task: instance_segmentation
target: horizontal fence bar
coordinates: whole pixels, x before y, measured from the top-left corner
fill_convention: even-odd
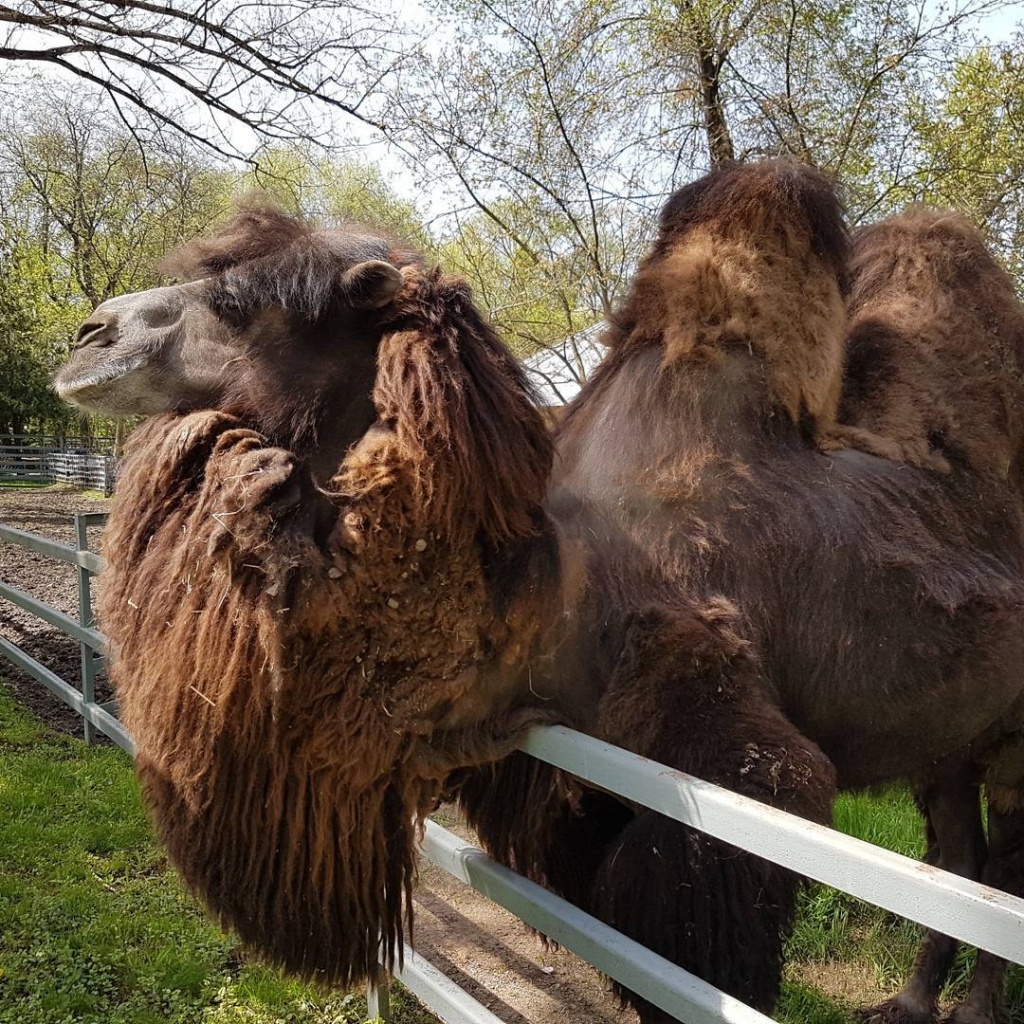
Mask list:
[[[118,745],[134,756],[135,748],[133,741],[120,722],[98,704],[86,702],[77,690],[45,666],[22,651],[4,638],[0,636],[0,652],[21,669],[35,678],[82,717],[93,724]]]
[[[691,1024],[774,1024],[772,1019],[719,990],[633,940],[487,856],[483,851],[428,819],[421,850],[428,860],[504,907],[549,938],[579,955],[588,962],[672,1015]]]
[[[4,599],[18,606],[89,646],[94,651],[101,651],[105,645],[105,638],[97,631],[88,627],[82,626],[80,622],[24,592],[0,581],[0,599]]]
[[[406,950],[404,964],[400,969],[396,964],[393,975],[429,1009],[440,1016],[448,1024],[504,1024],[501,1019],[457,985],[430,962],[412,950]]]
[[[559,725],[532,729],[521,746],[522,751],[704,832],[895,913],[995,953],[1017,963],[1024,963],[1024,900],[794,816]]]
[[[62,434],[15,434],[0,434],[0,438],[4,445],[21,447],[39,445],[48,445],[66,448],[111,447],[114,443],[114,438],[109,436]]]
[[[80,551],[70,545],[55,541],[9,526],[0,524],[0,542],[6,541],[68,563],[81,566],[96,574],[102,569],[103,559],[96,552]]]

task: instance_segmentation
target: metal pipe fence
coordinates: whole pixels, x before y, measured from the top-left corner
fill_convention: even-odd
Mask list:
[[[521,746],[524,752],[699,830],[890,911],[1019,963],[1024,963],[1024,900],[923,864],[786,813],[564,727],[534,728]],[[427,822],[422,849],[423,856],[678,1019],[693,1024],[772,1024],[771,1019],[696,977],[506,867],[433,822]],[[77,549],[0,524],[0,542],[14,543],[74,565],[79,575],[79,614],[78,621],[0,581],[0,596],[77,638],[82,646],[82,675],[78,688],[61,679],[6,640],[0,639],[0,651],[84,716],[86,741],[93,741],[97,729],[132,753],[132,741],[116,718],[115,705],[95,703],[95,682],[104,639],[92,626],[90,583],[103,561],[88,549],[88,528],[102,523],[102,513],[76,516]],[[451,1024],[495,1024],[500,1019],[412,950],[394,973],[425,1005]],[[382,986],[369,991],[370,1015],[388,1016],[387,988]]]
[[[105,524],[107,513],[80,513],[75,516],[76,547],[65,544],[0,523],[0,543],[11,543],[75,567],[78,578],[79,616],[77,620],[35,598],[31,595],[0,580],[0,599],[6,600],[80,641],[80,679],[77,687],[1,636],[0,653],[70,706],[83,718],[84,738],[88,743],[94,742],[97,729],[129,752],[134,753],[133,741],[116,717],[116,702],[97,703],[95,699],[95,682],[103,664],[105,640],[94,628],[91,597],[91,579],[103,566],[99,555],[88,550],[88,530]]]
[[[31,484],[41,485],[59,483],[98,490],[109,496],[112,492],[117,461],[110,455],[80,450],[69,451],[42,446],[0,445],[0,483]]]

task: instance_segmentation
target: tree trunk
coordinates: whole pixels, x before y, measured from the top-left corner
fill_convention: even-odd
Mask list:
[[[732,162],[736,157],[727,122],[721,89],[720,74],[722,61],[706,38],[699,38],[697,45],[698,69],[701,97],[711,165],[715,167]]]

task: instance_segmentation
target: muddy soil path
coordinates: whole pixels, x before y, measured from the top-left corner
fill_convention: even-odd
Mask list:
[[[416,898],[416,949],[508,1024],[636,1024],[636,1015],[617,1006],[600,974],[566,950],[550,950],[517,919],[439,869],[424,863]],[[106,511],[110,502],[71,490],[0,488],[0,522],[73,545],[75,512]],[[78,616],[77,573],[73,567],[0,541],[0,579],[71,615]],[[0,599],[0,633],[71,683],[79,678],[80,647],[73,639]],[[0,676],[18,701],[38,715],[52,730],[81,737],[82,719],[35,681],[0,658]],[[441,824],[472,840],[472,835],[448,807],[436,816]],[[98,548],[98,531],[93,532],[89,547]],[[102,683],[97,692],[105,699]]]

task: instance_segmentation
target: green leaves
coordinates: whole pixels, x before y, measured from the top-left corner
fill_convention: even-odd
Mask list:
[[[1014,44],[1004,47],[981,47],[961,57],[941,83],[938,102],[916,104],[913,114],[923,160],[915,182],[918,197],[929,202],[961,209],[986,231],[988,242],[1000,253],[1007,267],[1024,289],[1024,57],[1022,32]]]

